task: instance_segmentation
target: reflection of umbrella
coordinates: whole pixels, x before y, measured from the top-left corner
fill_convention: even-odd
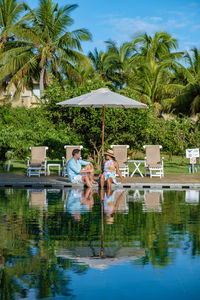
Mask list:
[[[106,269],[110,267],[112,265],[118,265],[122,263],[127,260],[135,260],[140,259],[140,258],[145,256],[145,249],[135,249],[131,247],[124,247],[120,248],[116,247],[104,247],[104,258],[101,258],[100,251],[101,253],[101,248],[99,247],[94,247],[90,246],[92,247],[81,247],[71,248],[63,249],[65,248],[60,249],[58,253],[57,254],[58,257],[61,257],[75,260],[76,262],[83,263],[90,266],[91,268],[100,269]]]
[[[58,257],[62,257],[75,260],[76,262],[83,263],[90,266],[91,268],[100,269],[104,269],[108,268],[112,265],[117,265],[127,260],[136,260],[141,258],[145,256],[145,250],[144,248],[122,247],[116,245],[116,243],[112,246],[108,247],[104,246],[104,207],[103,202],[104,201],[100,200],[101,204],[101,240],[99,244],[97,241],[89,242],[89,245],[85,246],[70,247],[64,248],[59,249],[56,254]],[[123,198],[120,199],[123,201]]]
[[[148,107],[144,104],[131,99],[117,93],[115,93],[106,88],[102,88],[97,90],[96,90],[86,94],[58,103],[56,104],[61,105],[75,107],[87,107],[102,108],[102,114],[103,112],[102,121],[102,157],[104,154],[104,133],[105,111],[105,107],[127,108],[146,108]]]

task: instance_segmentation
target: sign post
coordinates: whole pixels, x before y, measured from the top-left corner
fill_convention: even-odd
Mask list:
[[[196,149],[186,149],[186,158],[190,158],[190,163],[192,166],[192,172],[194,175],[194,166],[196,163],[196,158],[199,157],[199,148],[194,148]]]

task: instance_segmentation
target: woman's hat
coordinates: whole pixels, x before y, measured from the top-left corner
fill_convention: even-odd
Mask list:
[[[115,158],[113,150],[109,149],[105,152],[105,155],[108,155]]]

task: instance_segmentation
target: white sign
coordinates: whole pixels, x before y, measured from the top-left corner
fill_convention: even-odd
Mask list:
[[[194,158],[199,157],[199,148],[195,148],[197,149],[186,149],[186,158],[187,158],[196,157]]]
[[[190,164],[196,164],[196,157],[191,157],[190,160]]]

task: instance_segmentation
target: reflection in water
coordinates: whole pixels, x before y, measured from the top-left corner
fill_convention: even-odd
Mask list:
[[[99,269],[103,270],[108,268],[112,265],[120,264],[125,261],[129,260],[133,261],[145,256],[145,249],[135,249],[131,247],[121,247],[116,245],[111,247],[104,247],[104,211],[106,216],[106,223],[111,225],[114,221],[114,214],[118,211],[127,212],[128,208],[126,200],[126,191],[122,190],[117,190],[109,192],[102,190],[100,191],[101,195],[100,197],[101,203],[101,243],[99,247],[97,247],[95,242],[91,241],[88,244],[88,246],[69,247],[61,249],[57,252],[57,256],[73,260],[79,263],[85,264],[92,268]],[[67,200],[71,204],[67,207],[71,214],[72,207],[76,206],[72,214],[75,215],[78,211],[79,217],[82,210],[81,205],[88,202],[90,203],[92,197],[92,204],[91,209],[93,207],[94,201],[91,189],[87,189],[85,193],[81,191],[70,191],[67,195]],[[83,212],[87,212],[84,209]]]
[[[91,279],[93,277],[92,286],[98,288],[98,282],[101,282],[101,293],[105,293],[103,298],[108,299],[106,283],[109,280],[110,287],[109,300],[112,296],[116,299],[132,297],[133,287],[135,297],[143,299],[149,296],[161,293],[161,287],[167,298],[173,298],[172,290],[184,299],[197,299],[200,291],[198,281],[200,274],[200,214],[199,191],[188,191],[135,190],[131,191],[117,190],[110,193],[96,191],[88,189],[84,190],[24,190],[0,189],[0,299],[65,299],[72,296],[82,299],[83,294],[79,295],[82,287],[88,297],[100,299],[100,294],[92,294]],[[144,295],[145,290],[141,288],[140,282],[144,285],[151,285],[148,295]],[[114,293],[117,289],[122,287],[121,293]],[[103,272],[104,280],[100,279],[100,271]],[[162,268],[162,272],[157,272],[155,267]],[[190,281],[187,276],[183,277],[182,274],[189,274]]]
[[[31,191],[29,190],[28,192],[30,196],[30,203],[31,207],[35,207],[40,209],[42,210],[47,208],[47,207],[46,190],[45,189],[41,190],[31,190]]]
[[[114,221],[114,215],[117,211],[120,212],[124,212],[124,213],[128,211],[128,207],[126,199],[127,199],[126,195],[126,191],[122,190],[116,190],[109,192],[102,190],[101,193],[103,193],[100,198],[102,202],[103,200],[104,211],[106,215],[106,220],[107,224],[112,224]]]
[[[94,200],[93,195],[94,191],[90,188],[88,188],[84,191],[80,190],[70,190],[66,192],[66,200],[64,206],[65,209],[72,215],[73,215],[75,220],[80,221],[80,216],[83,212],[84,213],[88,212],[92,210],[94,204]]]
[[[185,200],[187,203],[194,204],[198,204],[199,202],[199,191],[197,190],[187,190],[185,194]]]
[[[145,256],[145,249],[136,249],[129,247],[124,247],[120,248],[116,247],[104,247],[103,252],[104,250],[104,257],[101,257],[101,253],[102,249],[101,248],[90,245],[90,247],[81,247],[61,249],[59,251],[57,254],[58,257],[62,257],[64,258],[71,259],[76,262],[85,264],[92,268],[96,269],[100,269],[102,270],[107,269],[113,265],[117,265],[121,264],[126,261],[130,260],[132,261],[140,259]]]
[[[144,197],[144,201],[143,210],[149,212],[153,211],[156,212],[162,212],[161,201],[163,201],[163,192],[162,190],[160,191],[145,191]]]

